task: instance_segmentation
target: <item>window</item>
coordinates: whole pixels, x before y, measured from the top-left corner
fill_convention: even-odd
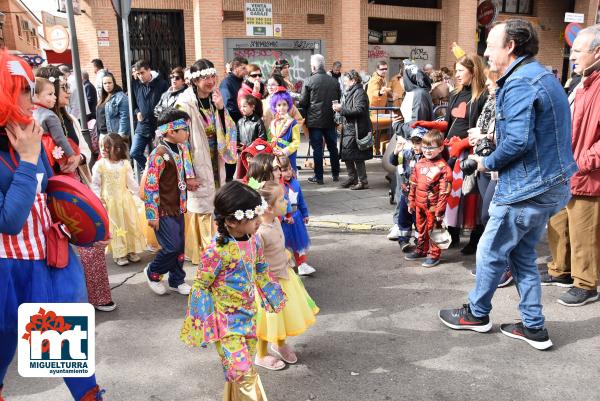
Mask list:
[[[532,0],[493,0],[493,1],[499,12],[503,13],[531,15],[533,13]]]
[[[22,22],[20,16],[16,15],[17,31],[19,37],[22,37]]]

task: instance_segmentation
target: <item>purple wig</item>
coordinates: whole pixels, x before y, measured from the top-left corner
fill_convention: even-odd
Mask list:
[[[293,101],[290,94],[286,91],[280,91],[271,95],[270,106],[271,110],[274,115],[276,114],[276,105],[279,101],[283,100],[287,102],[288,106],[288,112],[292,109],[293,105]]]

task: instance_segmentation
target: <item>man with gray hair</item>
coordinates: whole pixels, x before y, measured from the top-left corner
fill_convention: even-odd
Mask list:
[[[306,122],[309,132],[310,143],[313,148],[314,166],[314,176],[308,179],[309,182],[323,185],[323,140],[325,140],[330,157],[333,180],[335,182],[339,181],[340,166],[337,145],[337,136],[335,128],[334,114],[331,103],[339,102],[341,95],[341,91],[337,80],[327,74],[324,65],[325,61],[323,56],[319,54],[311,55],[311,77],[306,80],[302,92],[299,104],[302,115],[306,118]]]
[[[599,299],[598,291],[600,260],[600,23],[581,30],[574,41],[571,50],[570,59],[575,72],[583,77],[569,97],[572,113],[572,148],[578,170],[572,178],[570,186],[572,197],[566,207],[550,219],[548,230],[548,238],[553,260],[548,266],[548,274],[542,275],[542,285],[554,285],[564,287],[572,287],[558,299],[558,303],[567,306],[581,306]]]

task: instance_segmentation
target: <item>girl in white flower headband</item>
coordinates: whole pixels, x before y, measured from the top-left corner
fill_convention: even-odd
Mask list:
[[[257,401],[267,399],[259,377],[252,363],[257,343],[255,317],[257,310],[257,299],[268,312],[279,312],[285,305],[284,295],[276,279],[271,275],[263,254],[262,243],[255,234],[261,222],[260,216],[264,214],[267,204],[255,190],[237,181],[232,181],[223,186],[215,196],[214,207],[218,233],[204,253],[190,294],[187,313],[180,336],[183,342],[189,345],[206,347],[209,343],[215,343],[216,349],[222,361],[226,382],[223,400]]]

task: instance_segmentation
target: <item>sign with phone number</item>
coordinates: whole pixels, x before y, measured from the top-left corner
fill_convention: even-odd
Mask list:
[[[246,32],[247,36],[273,36],[272,4],[266,3],[246,3],[245,11],[246,25]]]

